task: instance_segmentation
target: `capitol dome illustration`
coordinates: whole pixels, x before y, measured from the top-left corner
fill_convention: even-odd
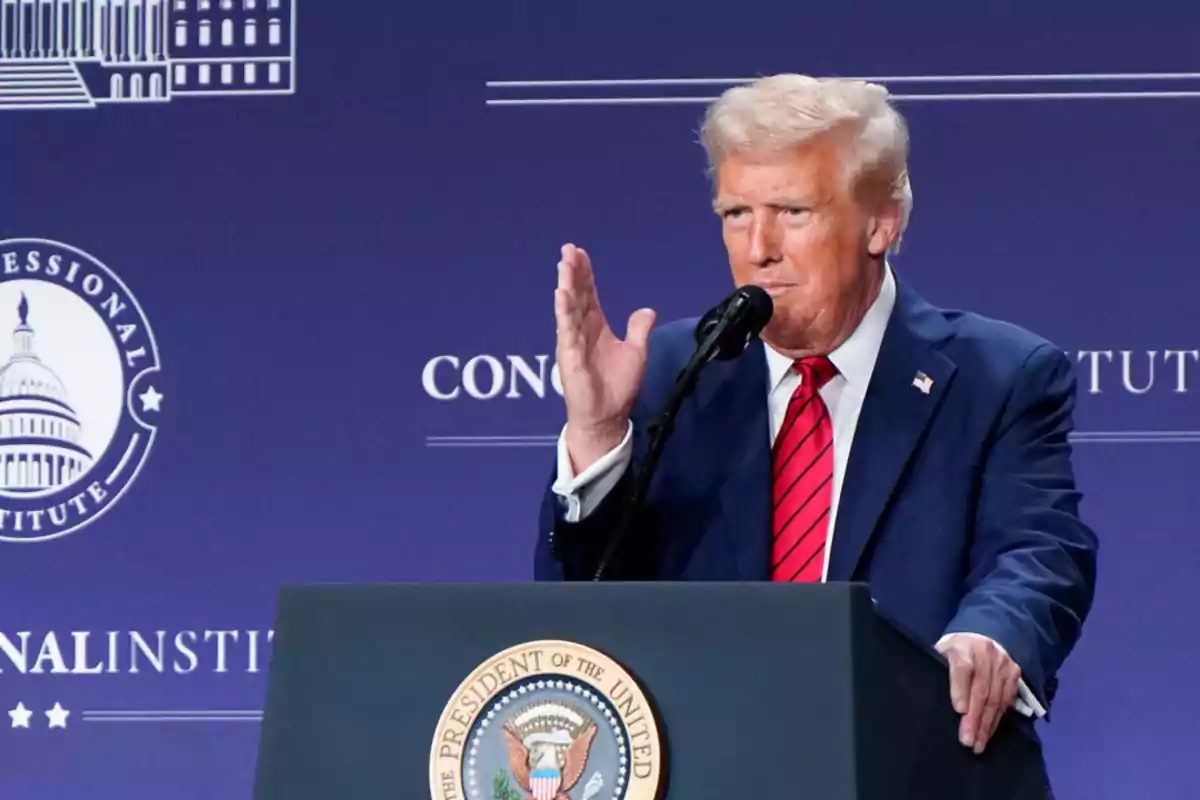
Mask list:
[[[30,305],[23,293],[18,307],[19,323],[13,330],[14,354],[0,370],[0,491],[10,494],[31,494],[58,489],[72,484],[92,466],[94,458],[81,444],[82,427],[68,397],[65,385],[58,375],[37,356],[34,345],[35,333],[29,322]]]

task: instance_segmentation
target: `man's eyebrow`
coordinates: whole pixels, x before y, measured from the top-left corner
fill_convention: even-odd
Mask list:
[[[804,197],[800,195],[780,195],[766,201],[765,205],[775,208],[789,208],[793,207],[812,208],[819,204],[819,199],[812,197]],[[743,208],[748,205],[745,201],[727,198],[718,198],[713,201],[713,210],[719,213],[733,209]]]

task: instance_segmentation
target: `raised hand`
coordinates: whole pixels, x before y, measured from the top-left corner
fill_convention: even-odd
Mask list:
[[[628,321],[625,341],[617,338],[610,327],[600,306],[590,259],[583,249],[567,243],[562,248],[555,299],[557,330],[556,355],[567,413],[566,443],[574,470],[579,473],[621,443],[628,428],[630,412],[643,378],[647,356],[647,341],[657,315],[650,309],[635,310]]]

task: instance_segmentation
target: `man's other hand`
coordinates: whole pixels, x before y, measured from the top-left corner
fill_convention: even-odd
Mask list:
[[[984,636],[967,633],[954,633],[943,637],[935,647],[948,659],[949,667],[951,701],[956,711],[963,716],[960,724],[959,737],[964,746],[972,748],[977,755],[983,752],[1004,714],[1012,704],[1017,695],[1021,672],[1020,668],[997,643]]]

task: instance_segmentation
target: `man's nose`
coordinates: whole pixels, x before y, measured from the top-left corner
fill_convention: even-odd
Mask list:
[[[756,214],[751,222],[750,235],[750,247],[749,258],[752,263],[761,266],[777,262],[781,259],[780,244],[780,238],[777,224],[769,215],[761,214]]]

